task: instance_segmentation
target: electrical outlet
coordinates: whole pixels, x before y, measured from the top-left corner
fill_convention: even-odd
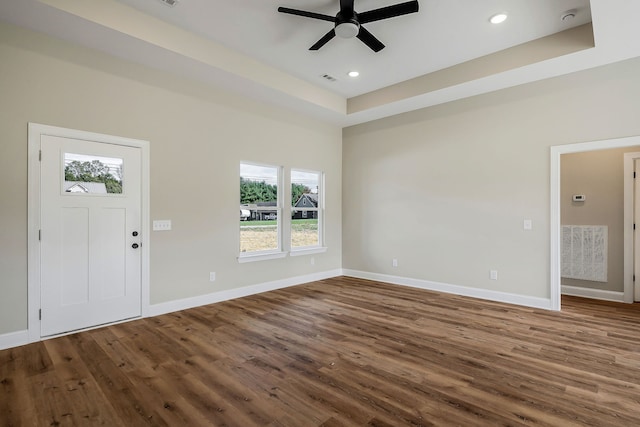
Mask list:
[[[530,219],[525,219],[523,225],[524,230],[532,230],[532,220]]]
[[[392,262],[392,266],[394,267],[398,267],[398,261],[397,259],[393,259]]]
[[[216,273],[214,272],[210,272],[210,279],[209,277],[210,282],[214,282],[216,279]]]
[[[490,279],[493,280],[498,280],[498,271],[496,270],[490,270]]]
[[[315,265],[315,258],[313,257],[311,257],[310,262],[311,265]]]

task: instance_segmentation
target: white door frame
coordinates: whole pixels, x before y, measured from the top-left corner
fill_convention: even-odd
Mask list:
[[[556,146],[552,146],[550,152],[551,161],[550,180],[550,286],[551,308],[555,310],[560,310],[561,292],[561,274],[560,265],[561,243],[560,192],[560,167],[562,154],[574,153],[636,146],[640,145],[640,136],[628,137]],[[625,256],[624,302],[633,302],[633,284],[632,280],[633,268],[633,248],[631,248],[631,276],[628,272],[628,265],[629,259],[627,237],[625,232]],[[627,225],[627,202],[625,199],[625,217],[624,224]],[[628,185],[626,178],[624,186]],[[633,221],[633,213],[630,220]]]
[[[636,252],[634,237],[633,225],[640,222],[635,220],[636,212],[634,206],[636,192],[634,186],[635,180],[633,176],[635,169],[635,160],[640,158],[640,152],[630,152],[624,154],[624,257],[624,302],[634,303],[636,290],[633,278],[635,267],[635,262]]]
[[[41,194],[40,179],[40,152],[41,136],[45,135],[140,148],[142,157],[141,174],[141,230],[142,234],[141,255],[141,311],[142,317],[147,317],[149,312],[150,297],[149,280],[149,243],[150,229],[149,224],[150,164],[149,159],[150,143],[146,141],[89,132],[33,123],[29,123],[28,130],[28,332],[29,342],[41,341],[40,322],[39,318],[41,282],[40,277],[40,265],[41,261],[39,235],[40,231]]]

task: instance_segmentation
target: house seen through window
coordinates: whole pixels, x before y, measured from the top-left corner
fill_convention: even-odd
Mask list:
[[[291,249],[294,250],[304,248],[321,246],[322,226],[322,199],[321,172],[306,171],[291,169],[291,176]]]
[[[240,163],[240,254],[277,252],[281,251],[281,240],[280,236],[281,222],[281,195],[279,191],[281,177],[280,168],[275,166]]]
[[[93,195],[106,194],[123,194],[123,159],[71,153],[65,153],[64,158],[64,185],[63,192],[77,194],[89,194]]]

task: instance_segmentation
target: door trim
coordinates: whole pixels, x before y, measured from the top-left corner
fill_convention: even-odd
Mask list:
[[[635,181],[633,174],[635,170],[635,160],[640,158],[640,152],[629,152],[624,154],[624,256],[624,302],[633,303],[635,299],[635,284],[633,280],[635,260],[635,247],[633,225],[635,221],[634,205],[635,197],[634,185]]]
[[[149,268],[150,253],[149,249],[150,235],[150,211],[149,207],[150,183],[150,143],[147,141],[52,126],[35,123],[28,123],[28,234],[28,332],[29,342],[42,341],[39,316],[40,302],[41,282],[39,230],[41,225],[40,150],[41,136],[45,135],[139,148],[141,152],[141,230],[144,237],[141,248],[141,317],[148,317],[150,301]]]
[[[550,295],[552,310],[560,310],[561,292],[561,272],[560,265],[561,243],[560,192],[560,178],[561,156],[563,154],[583,152],[617,148],[631,147],[640,145],[640,135],[631,137],[603,140],[555,146],[551,146],[550,153],[550,242]],[[633,302],[633,289],[629,287],[625,277],[624,302]]]

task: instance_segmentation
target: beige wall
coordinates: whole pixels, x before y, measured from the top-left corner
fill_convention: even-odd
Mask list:
[[[147,140],[151,142],[151,219],[172,219],[173,231],[151,234],[151,302],[158,303],[339,268],[341,264],[341,130],[290,112],[252,102],[200,84],[185,82],[180,79],[92,51],[72,46],[38,34],[2,25],[0,30],[0,215],[4,224],[0,229],[0,334],[27,329],[27,123],[32,122]],[[315,255],[315,266],[307,256],[243,264],[237,264],[238,244],[239,160],[326,171],[326,253]],[[209,271],[217,272],[217,282],[209,282]]]
[[[341,267],[545,298],[549,297],[549,146],[635,135],[640,135],[640,78],[640,60],[636,59],[543,82],[534,83],[348,128],[344,130],[253,102],[207,87],[9,26],[0,26],[0,212],[3,223],[0,233],[0,334],[27,328],[27,122],[35,122],[151,141],[151,219],[173,219],[173,232],[151,234],[151,302],[158,303]],[[304,257],[245,264],[237,264],[238,161],[242,160],[321,170],[327,172],[327,254],[317,255],[315,267]],[[533,219],[532,231],[522,230],[523,219]],[[489,281],[489,269],[499,270],[499,281]],[[217,271],[217,282],[208,282],[208,271]],[[398,259],[399,267],[391,267],[392,258]]]
[[[636,59],[605,67],[504,90],[344,129],[343,134],[343,262],[344,268],[543,298],[550,298],[550,146],[640,134],[640,121],[636,118],[640,107],[640,60]],[[532,231],[523,231],[523,219],[533,220]],[[498,270],[498,281],[488,279],[490,269]],[[398,259],[398,267],[392,267],[392,258]]]
[[[561,155],[561,224],[566,225],[608,225],[608,231],[608,282],[600,282],[562,278],[562,285],[575,286],[621,292],[624,292],[624,251],[623,238],[624,194],[623,157],[625,152],[640,152],[640,146],[630,148],[603,150]],[[586,194],[586,202],[572,202],[573,194]]]

